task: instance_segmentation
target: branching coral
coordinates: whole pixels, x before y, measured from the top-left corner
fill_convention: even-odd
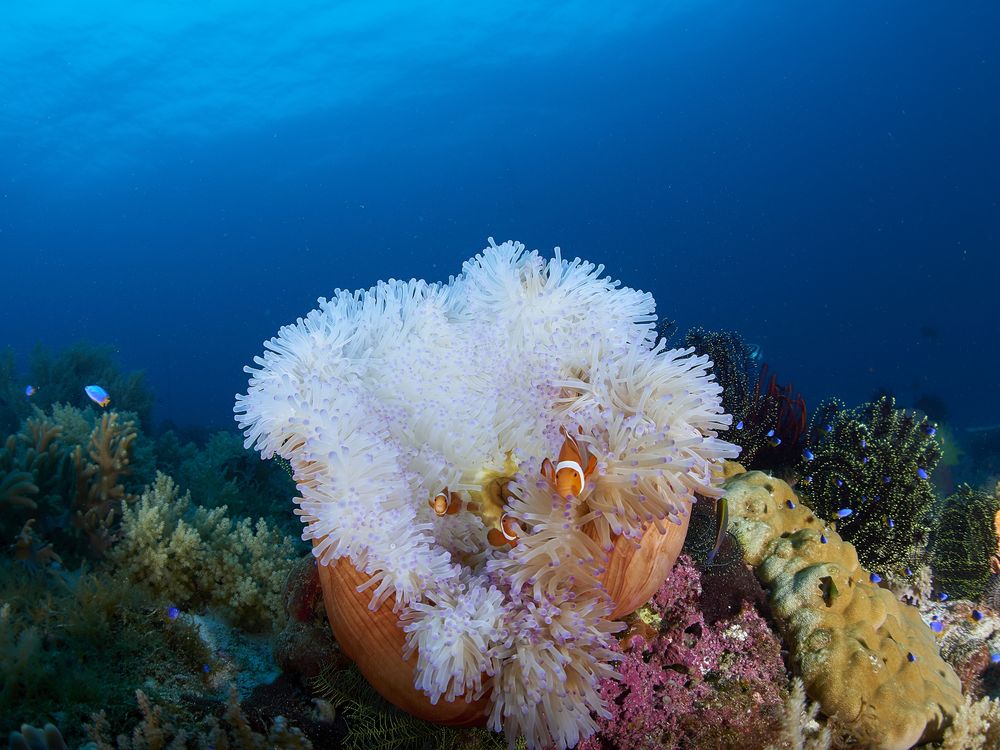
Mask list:
[[[199,726],[189,727],[168,715],[161,706],[154,704],[142,690],[137,690],[135,696],[142,718],[129,734],[119,734],[116,740],[112,740],[110,726],[103,711],[94,715],[86,728],[93,750],[163,750],[167,748],[194,748],[198,750],[311,750],[312,744],[299,729],[292,727],[281,717],[277,717],[266,735],[255,731],[240,707],[235,689],[230,691],[222,722],[213,717],[207,719]]]
[[[837,531],[857,549],[859,560],[868,568],[884,575],[912,563],[927,540],[930,522],[928,514],[934,500],[934,491],[929,479],[940,457],[940,449],[935,439],[933,426],[924,419],[896,408],[892,397],[885,396],[853,409],[846,409],[838,402],[825,402],[815,413],[811,422],[809,445],[798,467],[802,500],[825,521],[837,521]]]
[[[491,725],[514,737],[523,732],[530,746],[570,746],[595,728],[590,714],[607,715],[596,684],[611,672],[614,624],[607,620],[614,606],[599,577],[618,538],[636,539],[685,521],[695,491],[718,495],[715,461],[735,455],[735,447],[716,438],[731,422],[721,407],[719,386],[707,375],[708,358],[655,343],[653,298],[599,277],[603,269],[582,261],[548,260],[512,241],[498,246],[492,245],[465,265],[463,274],[446,285],[391,281],[362,292],[341,291],[273,338],[250,372],[249,390],[236,401],[237,418],[248,440],[266,459],[276,454],[290,461],[301,494],[299,511],[319,562],[327,566],[343,556],[368,577],[373,609],[390,600],[400,610],[416,665],[415,682],[431,697],[451,698],[490,690]],[[430,505],[453,492],[467,511],[438,517]],[[554,460],[572,434],[575,449],[595,462]],[[573,471],[579,481],[573,491],[558,491],[555,473]]]
[[[92,431],[85,453],[80,445],[74,450],[73,457],[77,486],[72,523],[88,539],[91,554],[98,557],[104,556],[115,540],[117,515],[121,506],[135,498],[125,491],[121,478],[130,473],[131,446],[138,435],[132,422],[121,423],[117,414],[112,412],[103,415],[100,422]]]
[[[179,607],[217,606],[226,611],[231,619],[245,629],[251,630],[274,626],[283,618],[282,591],[294,554],[291,540],[272,529],[261,518],[255,526],[250,519],[232,521],[225,506],[213,509],[192,506],[189,493],[181,497],[171,477],[159,473],[156,480],[132,507],[124,505],[120,539],[111,552],[111,560],[129,581],[144,585],[165,600]]]

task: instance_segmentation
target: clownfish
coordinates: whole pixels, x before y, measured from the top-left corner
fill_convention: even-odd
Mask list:
[[[577,497],[581,495],[586,485],[586,481],[593,473],[597,465],[597,458],[590,454],[585,445],[581,444],[562,426],[560,430],[565,439],[560,451],[557,464],[553,466],[552,462],[547,458],[543,461],[541,472],[546,479],[555,486],[557,492],[564,500],[571,494]],[[583,433],[582,426],[578,432]]]
[[[506,513],[501,516],[500,523],[500,528],[491,528],[487,534],[487,539],[490,544],[496,547],[507,545],[512,547],[516,546],[521,532],[521,528],[513,517]]]
[[[463,508],[463,504],[468,510],[473,511],[477,509],[476,505],[471,503],[464,504],[458,492],[449,492],[447,485],[444,489],[429,500],[429,505],[435,512],[438,517],[458,514]]]

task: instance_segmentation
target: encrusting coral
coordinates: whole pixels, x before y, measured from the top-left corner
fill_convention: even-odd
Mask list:
[[[571,747],[596,729],[593,716],[608,716],[597,682],[614,674],[613,635],[622,627],[610,617],[626,600],[638,606],[658,588],[679,551],[693,494],[719,495],[717,462],[738,452],[716,436],[732,423],[721,407],[720,388],[708,374],[709,359],[656,342],[653,298],[599,276],[604,268],[556,254],[550,261],[516,243],[493,244],[446,284],[389,280],[367,291],[342,291],[269,341],[234,409],[248,445],[290,461],[300,494],[298,510],[319,561],[325,594],[336,585],[342,593],[326,599],[338,641],[389,700],[399,700],[405,683],[420,689],[428,702],[481,699],[466,712],[473,719],[487,708],[491,728],[526,737],[529,747]],[[394,656],[405,676],[378,674],[365,660],[387,632],[365,621],[405,627],[405,655]],[[358,622],[357,645],[336,629],[338,610],[349,605],[355,583],[362,583],[372,611]],[[343,566],[360,571],[355,582]]]
[[[878,585],[879,578],[860,566],[855,549],[804,505],[784,482],[757,471],[735,476],[725,484],[731,520],[729,530],[740,541],[745,557],[768,589],[773,616],[779,622],[810,697],[818,701],[824,714],[844,720],[865,747],[903,750],[920,741],[937,740],[962,703],[961,685],[953,669],[940,657],[935,637],[915,608],[900,603],[889,590]]]
[[[245,631],[274,627],[284,616],[282,593],[294,556],[292,541],[267,525],[262,518],[254,525],[250,519],[235,521],[229,517],[225,506],[212,509],[191,506],[190,494],[180,495],[173,479],[161,473],[132,506],[125,505],[122,510],[121,539],[112,550],[110,557],[120,573],[132,582],[144,585],[173,606],[182,607],[218,606]]]
[[[683,750],[687,748],[735,747],[760,748],[778,730],[783,688],[787,680],[780,639],[752,606],[745,606],[734,615],[709,626],[705,616],[705,595],[701,587],[703,576],[688,557],[682,554],[670,576],[650,602],[639,611],[630,633],[622,638],[622,662],[617,666],[622,679],[604,679],[600,688],[613,716],[600,720],[598,732],[577,745],[579,750]]]

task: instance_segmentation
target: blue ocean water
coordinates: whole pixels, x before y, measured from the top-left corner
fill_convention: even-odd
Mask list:
[[[56,350],[81,340],[114,345],[124,369],[144,369],[157,398],[155,419],[181,425],[231,426],[233,395],[246,386],[242,368],[280,326],[311,310],[317,297],[391,277],[445,280],[493,236],[606,264],[609,275],[655,294],[660,313],[686,328],[736,329],[762,349],[771,369],[813,403],[833,394],[855,404],[886,388],[906,406],[929,394],[942,398],[955,426],[1000,424],[1000,325],[996,292],[1000,278],[1000,140],[1000,7],[994,2],[771,3],[725,2],[409,3],[221,2],[151,4],[106,0],[86,5],[43,0],[4,6],[0,45],[0,246],[4,263],[3,338],[24,364],[36,342]]]

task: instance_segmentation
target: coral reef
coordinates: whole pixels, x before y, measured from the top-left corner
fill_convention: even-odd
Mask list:
[[[405,658],[397,662],[426,704],[466,697],[489,698],[489,725],[513,738],[523,733],[530,747],[571,747],[596,728],[592,715],[608,715],[597,682],[612,675],[615,598],[606,589],[619,554],[634,554],[633,540],[653,541],[684,524],[695,493],[718,495],[717,463],[737,450],[717,437],[731,422],[721,407],[720,388],[707,373],[708,358],[656,343],[652,297],[599,276],[604,269],[579,260],[546,259],[514,242],[490,245],[446,285],[389,280],[367,291],[342,291],[269,341],[234,409],[248,446],[291,462],[301,495],[298,510],[328,580],[347,581],[331,572],[342,557],[365,576],[373,618],[397,616],[384,602],[393,601],[406,630]],[[665,573],[662,557],[639,555],[624,576],[657,589]],[[378,647],[370,629],[359,632],[354,654]]]
[[[953,669],[940,657],[935,637],[914,608],[901,604],[871,573],[860,565],[854,547],[801,503],[785,482],[756,471],[731,478],[725,486],[731,517],[730,531],[740,542],[746,558],[768,590],[772,614],[779,623],[810,696],[819,702],[823,713],[850,722],[852,732],[867,746],[884,749],[907,748],[919,741],[937,739],[962,702],[961,685]]]
[[[785,703],[780,733],[776,744],[770,744],[765,750],[829,750],[832,740],[830,727],[821,727],[816,720],[820,705],[813,703],[807,703],[805,690],[801,679],[796,677],[792,681],[791,689]]]
[[[52,541],[61,555],[75,559],[80,557],[101,558],[116,539],[119,507],[133,498],[122,482],[131,472],[131,455],[137,433],[132,422],[122,420],[116,412],[105,413],[87,434],[86,444],[73,445],[63,440],[63,425],[37,410],[16,435],[9,436],[0,452],[0,499],[15,511],[0,516],[0,534],[16,543],[27,521],[33,521],[32,539]],[[65,408],[59,412],[62,417],[75,413]]]
[[[213,716],[202,722],[202,727],[190,729],[187,722],[180,723],[166,715],[162,707],[151,702],[142,690],[137,690],[135,696],[142,718],[129,734],[121,734],[113,741],[110,736],[110,726],[103,711],[94,715],[86,729],[91,742],[87,750],[160,750],[164,748],[194,748],[201,750],[311,750],[312,744],[299,729],[289,726],[282,717],[278,716],[266,734],[256,733],[241,709],[235,691],[230,691],[222,724]]]
[[[58,717],[69,743],[78,743],[80,723],[95,710],[104,709],[115,726],[121,726],[131,709],[131,695],[137,686],[148,682],[162,699],[179,702],[182,695],[200,691],[205,683],[204,665],[214,663],[214,657],[204,647],[198,633],[186,618],[169,619],[164,607],[141,590],[104,573],[77,575],[70,586],[63,580],[48,576],[25,577],[10,561],[0,560],[0,591],[4,591],[0,614],[0,732],[14,730],[22,723],[40,724]]]
[[[837,531],[856,548],[859,559],[864,566],[883,575],[915,563],[927,541],[930,525],[929,512],[934,501],[934,489],[929,479],[940,458],[940,448],[934,436],[935,428],[924,419],[897,408],[891,395],[849,410],[836,400],[822,404],[811,420],[808,445],[797,468],[801,480],[797,487],[805,503],[821,518],[828,522],[837,521]]]
[[[235,623],[247,630],[272,628],[280,624],[284,616],[282,592],[293,558],[294,543],[260,518],[255,525],[249,518],[235,521],[227,515],[227,507],[208,509],[191,504],[190,494],[180,495],[173,479],[161,473],[132,507],[123,506],[120,539],[109,556],[122,576],[133,583],[143,585],[162,599],[179,608],[218,607]]]
[[[983,594],[992,571],[991,567],[997,552],[996,518],[1000,508],[1000,498],[992,493],[975,490],[966,484],[942,502],[936,513],[929,550],[936,588],[952,597],[976,600]]]
[[[734,616],[710,626],[704,617],[701,575],[689,558],[683,555],[664,584],[641,614],[650,627],[623,639],[623,656],[618,668],[621,678],[602,681],[601,689],[612,716],[598,720],[598,732],[578,745],[579,750],[662,748],[666,750],[700,747],[731,747],[762,748],[778,730],[787,680],[779,640],[752,606],[746,606]]]
[[[283,594],[284,609],[287,614],[287,620],[283,629],[275,636],[274,647],[275,660],[283,671],[305,682],[315,679],[323,669],[330,667],[343,668],[347,659],[332,636],[325,614],[320,581],[315,558],[310,554],[296,561],[289,572]]]
[[[69,750],[57,727],[49,723],[40,729],[24,723],[19,730],[11,732],[9,740],[9,750]]]
[[[727,435],[728,439],[741,447],[740,460],[744,465],[753,468],[767,467],[773,469],[792,466],[798,459],[805,433],[807,414],[804,399],[789,386],[780,386],[775,375],[769,374],[767,366],[760,365],[751,348],[738,333],[730,331],[709,331],[696,326],[686,333],[682,346],[694,348],[697,353],[709,356],[712,363],[711,371],[723,388],[723,408],[733,419],[734,429]]]
[[[1000,700],[985,698],[978,700],[967,697],[951,725],[945,733],[939,750],[994,750],[1000,747]]]
[[[40,346],[36,347],[31,357],[29,382],[38,389],[32,400],[34,405],[44,410],[58,403],[85,407],[90,403],[83,391],[84,385],[98,383],[111,395],[115,410],[133,412],[137,417],[139,424],[146,428],[150,428],[153,396],[146,383],[145,375],[141,370],[123,375],[114,361],[115,347],[79,343],[55,354]]]

